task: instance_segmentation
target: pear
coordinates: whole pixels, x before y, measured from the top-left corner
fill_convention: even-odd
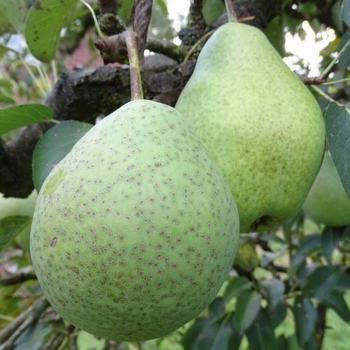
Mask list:
[[[220,170],[201,144],[196,134],[181,114],[171,107],[148,100],[133,100],[99,122],[75,144],[71,151],[58,163],[46,179],[38,195],[31,230],[31,252],[34,268],[41,286],[53,308],[69,323],[100,338],[121,341],[138,341],[161,337],[177,329],[199,314],[215,297],[231,268],[239,242],[239,218],[232,193]]]
[[[277,226],[298,210],[304,201],[320,167],[324,151],[325,129],[323,117],[318,104],[311,93],[300,80],[288,67],[260,30],[242,23],[229,22],[218,28],[205,44],[200,53],[193,73],[180,95],[175,108],[184,115],[195,129],[202,143],[220,167],[232,190],[239,211],[241,232],[248,232]]]
[[[303,205],[303,209],[306,216],[310,218],[317,223],[336,227],[350,225],[350,200],[347,196],[339,176],[329,152],[326,152],[323,161],[322,165],[318,174]]]

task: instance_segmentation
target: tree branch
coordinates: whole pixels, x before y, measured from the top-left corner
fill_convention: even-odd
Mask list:
[[[119,68],[108,66],[103,66],[96,69],[77,69],[63,74],[55,85],[53,90],[43,103],[53,110],[53,117],[57,120],[75,120],[95,124],[97,118],[109,114],[126,103],[130,101],[130,81],[128,68]],[[32,155],[37,142],[46,131],[55,124],[49,123],[41,123],[22,128],[14,140],[8,143],[0,139],[0,191],[6,197],[12,197],[27,198],[34,188],[32,177]],[[145,99],[156,99],[170,105],[174,105],[180,92],[181,76],[173,61],[167,61],[162,71],[156,72],[144,69],[142,73],[142,82]],[[183,70],[189,75],[194,68],[191,62],[190,69]],[[150,56],[150,61],[154,58],[158,60],[158,56]]]
[[[32,172],[31,168],[32,164],[32,153],[37,142],[41,137],[45,131],[49,129],[54,124],[50,123],[41,123],[32,125],[22,128],[20,132],[16,135],[15,139],[7,143],[4,140],[0,139],[0,192],[4,194],[4,197],[14,197],[25,198],[29,196],[33,189]]]
[[[322,348],[324,338],[325,334],[326,322],[326,318],[327,308],[323,305],[318,303],[317,308],[317,315],[316,334],[316,348],[317,350],[321,350]]]
[[[142,66],[144,59],[144,52],[146,44],[147,37],[150,20],[151,19],[153,0],[134,0],[132,9],[131,16],[132,27],[137,36],[137,42],[139,61]]]
[[[35,301],[35,303],[28,308],[9,324],[4,328],[0,332],[0,350],[9,350],[14,348],[14,343],[15,341],[27,327],[36,322],[37,322],[43,312],[49,305],[48,301],[45,297],[41,297],[41,298]]]
[[[22,283],[29,280],[36,280],[37,278],[35,274],[33,273],[18,273],[20,274],[15,274],[5,277],[1,280],[0,281],[0,286],[8,286],[17,284]]]

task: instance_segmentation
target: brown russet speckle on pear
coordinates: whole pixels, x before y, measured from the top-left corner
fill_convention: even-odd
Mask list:
[[[139,100],[127,104],[101,121],[79,140],[68,155],[56,166],[45,181],[39,194],[34,214],[31,235],[31,252],[34,268],[41,286],[53,308],[68,322],[98,337],[120,341],[146,340],[163,336],[177,329],[196,316],[213,300],[229,272],[237,250],[239,220],[233,196],[220,170],[199,141],[197,136],[180,113],[172,108],[155,102]]]

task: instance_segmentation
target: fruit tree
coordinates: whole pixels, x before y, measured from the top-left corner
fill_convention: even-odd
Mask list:
[[[319,350],[326,349],[347,350],[350,339],[350,0],[180,0],[0,0],[0,350],[10,349],[237,350]]]

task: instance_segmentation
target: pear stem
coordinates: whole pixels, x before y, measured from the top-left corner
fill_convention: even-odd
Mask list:
[[[131,100],[141,99],[145,98],[143,96],[142,81],[141,76],[139,59],[138,52],[138,48],[136,34],[133,30],[129,29],[124,32],[128,55],[129,60],[130,78]]]
[[[332,98],[327,94],[324,92],[318,87],[314,85],[310,85],[311,90],[312,89],[318,94],[325,99],[330,102],[334,102],[338,104],[339,106],[340,104]]]
[[[228,22],[236,22],[238,21],[237,16],[234,9],[233,4],[233,0],[225,0],[225,6],[228,19]]]
[[[335,64],[339,61],[340,57],[345,53],[350,46],[350,39],[343,47],[338,54],[325,69],[320,75],[319,78],[322,79],[326,77],[330,72]]]

